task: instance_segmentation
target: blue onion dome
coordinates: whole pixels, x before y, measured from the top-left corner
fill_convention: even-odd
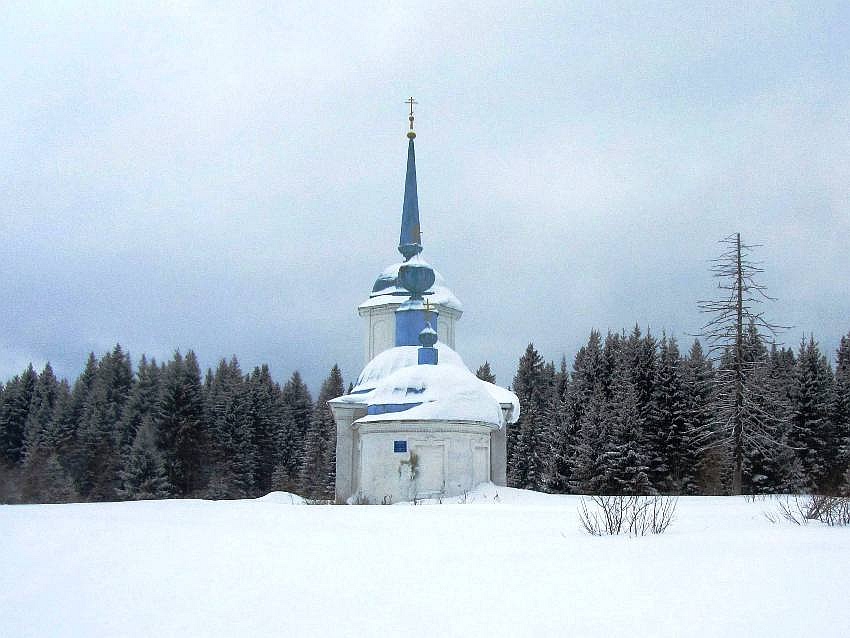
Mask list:
[[[376,279],[368,300],[361,304],[361,308],[393,302],[401,303],[410,297],[410,293],[399,284],[398,278],[399,270],[405,261],[388,266]],[[462,311],[463,307],[460,301],[446,285],[445,279],[438,270],[433,269],[435,281],[431,288],[424,293],[432,304],[440,305]],[[421,262],[426,262],[420,255],[415,258]]]
[[[422,299],[424,293],[428,291],[435,282],[435,276],[433,268],[425,262],[414,257],[402,264],[399,269],[398,282],[401,286],[410,293],[410,298],[415,300]]]
[[[409,262],[403,262],[394,264],[386,268],[377,278],[373,286],[370,296],[373,297],[380,295],[393,295],[405,297],[409,297],[410,292],[403,287],[399,280],[400,268]],[[432,269],[435,279],[434,283],[440,286],[444,286],[444,281],[441,275],[437,271]],[[430,266],[430,265],[419,257],[418,262]],[[431,294],[430,286],[428,290],[424,291],[424,294]]]

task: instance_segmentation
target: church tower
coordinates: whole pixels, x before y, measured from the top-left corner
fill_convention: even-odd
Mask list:
[[[421,256],[422,249],[415,166],[413,97],[410,101],[407,167],[399,246],[403,261],[388,267],[375,282],[369,299],[357,308],[366,321],[366,365],[350,393],[329,401],[336,425],[336,502],[392,502],[461,494],[484,482],[506,485],[506,428],[519,417],[519,401],[514,393],[477,378],[454,350],[456,323],[463,309],[437,272]]]
[[[365,336],[364,363],[368,363],[377,355],[395,345],[396,311],[410,294],[398,282],[399,269],[413,258],[425,263],[421,258],[422,246],[417,188],[414,141],[415,137],[413,107],[415,103],[411,97],[407,102],[410,106],[407,163],[400,236],[398,250],[404,258],[402,262],[395,263],[384,269],[375,282],[369,298],[358,307],[358,314],[365,319]],[[434,284],[423,294],[429,305],[434,308],[438,317],[435,326],[440,341],[451,348],[455,348],[455,327],[463,312],[462,304],[445,285],[444,278],[436,270]]]

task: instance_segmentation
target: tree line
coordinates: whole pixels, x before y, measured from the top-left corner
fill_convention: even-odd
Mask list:
[[[46,502],[103,501],[176,497],[232,498],[256,497],[273,490],[292,491],[315,498],[332,498],[334,485],[335,453],[335,427],[327,401],[344,393],[342,374],[334,364],[315,401],[296,370],[282,387],[273,380],[266,364],[244,374],[235,356],[202,376],[195,353],[175,353],[170,361],[160,364],[143,356],[134,370],[130,356],[118,345],[99,359],[92,352],[82,373],[72,386],[65,380],[57,379],[49,363],[38,373],[31,366],[0,387],[0,502]]]
[[[49,363],[38,373],[32,366],[0,387],[0,502],[98,501],[176,497],[245,498],[281,489],[320,499],[333,497],[335,474],[335,426],[327,401],[345,393],[341,371],[333,365],[316,401],[296,370],[281,387],[264,364],[244,374],[235,356],[202,375],[193,351],[160,364],[143,356],[134,370],[130,356],[119,345],[99,359],[92,353],[75,383],[57,379]],[[714,364],[697,338],[683,356],[675,338],[658,338],[636,326],[630,333],[592,332],[569,368],[565,357],[557,368],[529,344],[519,363],[512,385],[522,405],[519,421],[508,429],[508,481],[510,486],[560,493],[607,494],[725,494],[733,491],[735,438],[730,435],[726,415],[729,403],[723,379],[736,366],[734,353],[727,351]],[[740,412],[743,434],[742,491],[747,493],[838,492],[850,488],[850,334],[841,338],[834,369],[811,336],[795,350],[768,343],[752,321],[742,337],[744,400]],[[495,382],[487,362],[477,370],[478,377]]]
[[[683,356],[676,339],[662,335],[660,340],[636,326],[631,332],[609,333],[604,337],[594,329],[568,370],[565,358],[557,369],[530,344],[520,360],[513,387],[523,409],[519,421],[508,429],[508,484],[515,487],[562,493],[607,494],[728,494],[734,490],[746,493],[835,493],[850,488],[850,333],[841,339],[834,370],[812,336],[795,350],[768,343],[752,319],[738,342],[728,346],[715,363],[707,357],[698,338]],[[729,401],[729,385],[725,381],[733,371],[741,379],[738,404]],[[741,441],[741,486],[735,487],[736,441]],[[734,409],[741,437],[731,430],[730,404]],[[488,368],[478,372],[482,378],[490,377]]]

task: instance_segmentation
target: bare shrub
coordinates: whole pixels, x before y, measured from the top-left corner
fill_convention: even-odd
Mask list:
[[[770,522],[778,522],[780,517],[791,523],[802,526],[807,525],[809,521],[816,520],[828,526],[850,526],[850,497],[818,495],[788,497],[779,501],[777,506],[779,517],[765,514]]]
[[[652,496],[650,497],[633,497],[635,501],[630,514],[629,523],[629,533],[633,535],[660,534],[665,532],[674,519],[678,501],[678,497],[660,496]]]
[[[792,499],[788,497],[778,502],[777,507],[779,516],[789,522],[798,525],[806,525],[810,521],[806,514],[807,509],[802,502],[800,497],[796,496]]]
[[[624,497],[596,496],[590,496],[589,502],[596,506],[592,508],[588,507],[588,499],[582,498],[579,507],[579,519],[582,526],[589,534],[596,536],[619,534],[622,530],[624,513]]]
[[[592,496],[581,499],[578,511],[580,523],[584,530],[594,536],[626,534],[634,536],[643,536],[649,534],[660,534],[665,532],[674,519],[679,497],[663,496],[618,496]]]
[[[822,513],[819,520],[829,526],[850,526],[850,497],[830,497],[830,504]]]

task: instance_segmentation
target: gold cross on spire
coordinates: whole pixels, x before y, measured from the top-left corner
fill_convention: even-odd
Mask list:
[[[404,102],[410,106],[409,120],[410,126],[408,134],[407,133],[408,138],[413,139],[417,136],[414,130],[414,105],[418,104],[412,96]]]
[[[433,307],[430,303],[429,299],[426,296],[424,303],[424,309],[426,322],[427,321],[431,320],[429,318],[431,314]]]

